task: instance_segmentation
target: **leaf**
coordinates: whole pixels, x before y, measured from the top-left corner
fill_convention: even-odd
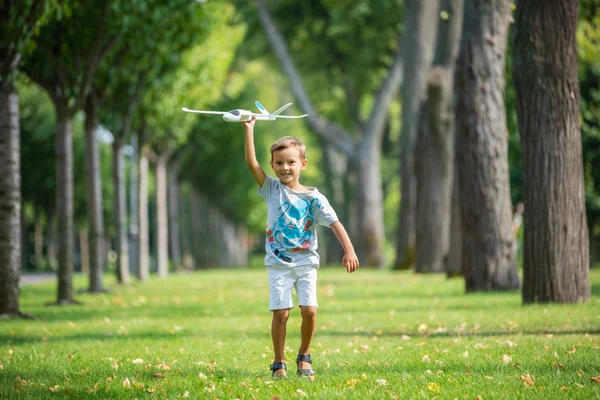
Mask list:
[[[143,359],[139,358],[137,358],[132,361],[132,364],[140,365],[144,363]]]
[[[123,387],[128,388],[130,388],[131,387],[131,383],[128,378],[125,378],[122,383]]]
[[[381,386],[386,386],[388,383],[386,379],[378,379],[377,378],[376,383]]]
[[[535,384],[535,380],[534,377],[529,374],[523,374],[525,375],[521,375],[520,378],[523,383],[526,387],[530,387],[534,385]]]
[[[58,392],[59,388],[59,385],[55,385],[55,386],[49,388],[50,391],[53,392]]]
[[[571,350],[566,351],[566,354],[574,354],[576,352],[576,348],[573,346]]]
[[[434,382],[429,382],[427,387],[429,391],[439,392],[439,386]]]
[[[305,392],[300,389],[297,389],[296,392],[300,397],[308,397],[308,396]]]
[[[503,364],[507,364],[512,362],[512,357],[509,356],[505,354],[502,357],[502,362]]]
[[[597,383],[600,383],[600,376],[597,376],[593,377],[589,377],[590,380]]]
[[[160,379],[164,379],[165,377],[165,375],[161,373],[157,372],[154,372],[152,376],[155,378]]]

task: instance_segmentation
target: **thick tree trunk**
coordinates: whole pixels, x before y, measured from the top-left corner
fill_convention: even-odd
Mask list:
[[[112,162],[113,192],[114,222],[115,236],[115,248],[117,256],[116,265],[118,283],[126,285],[130,284],[129,255],[129,245],[127,233],[127,218],[126,195],[125,161],[123,151],[123,139],[121,135],[116,135],[113,143]]]
[[[415,165],[417,180],[416,272],[445,272],[449,245],[454,169],[454,145],[455,141],[454,108],[454,76],[456,57],[458,52],[463,18],[463,0],[442,0],[441,7],[447,17],[440,18],[435,58],[428,77],[426,99],[421,108],[419,129],[415,154]]]
[[[453,95],[452,85],[453,75],[452,71],[446,68],[434,67],[430,72],[428,92],[428,97],[421,110],[421,120],[418,134],[416,152],[417,199],[416,248],[416,272],[423,273],[445,273],[445,258],[448,252],[449,242],[453,169],[453,146],[454,142],[453,115],[452,99]]]
[[[524,207],[524,266],[523,303],[540,302],[577,303],[590,299],[588,230],[586,218],[579,110],[578,58],[576,43],[578,1],[544,0],[544,1],[517,1],[515,33],[513,51],[513,69],[522,153]]]
[[[181,163],[180,158],[176,158],[171,164],[168,170],[168,207],[169,213],[168,217],[169,225],[169,242],[170,254],[173,264],[175,272],[179,271],[182,266],[182,253],[181,238],[182,234],[179,222],[179,206],[180,202],[179,177]]]
[[[56,176],[57,231],[56,244],[57,242],[58,280],[57,305],[64,305],[77,303],[73,297],[73,285],[72,281],[74,268],[73,260],[74,246],[73,211],[73,160],[72,137],[72,117],[57,111],[56,140]]]
[[[104,223],[103,218],[101,180],[100,158],[98,142],[96,139],[96,132],[98,125],[98,106],[93,96],[91,95],[87,98],[85,110],[85,166],[87,181],[87,211],[89,234],[89,293],[96,293],[103,292],[104,248]]]
[[[163,154],[160,154],[156,159],[156,212],[157,216],[156,221],[156,228],[157,238],[156,242],[157,252],[157,272],[159,277],[167,277],[169,264],[168,253],[169,242],[168,239],[168,221],[167,192],[167,164],[172,154],[172,151],[167,151]]]
[[[384,264],[383,244],[384,240],[383,211],[383,193],[381,185],[380,152],[377,148],[380,144],[378,143],[367,147],[368,142],[364,142],[360,149],[359,162],[360,166],[358,170],[357,194],[357,198],[359,206],[359,226],[362,233],[363,240],[358,242],[357,251],[362,264],[372,267],[382,268]]]
[[[19,286],[21,262],[21,232],[20,149],[19,100],[17,91],[1,89],[0,94],[0,318],[21,316],[19,301]]]
[[[138,279],[144,281],[148,279],[150,266],[149,265],[149,256],[150,252],[149,245],[149,231],[148,208],[148,159],[144,153],[143,148],[143,142],[140,140],[139,165],[139,209],[139,232],[138,263],[139,261]]]
[[[461,218],[460,201],[460,197],[458,185],[458,172],[456,166],[456,161],[454,158],[453,162],[454,176],[453,181],[451,215],[449,238],[449,248],[445,264],[445,270],[448,277],[452,277],[462,275],[462,251],[463,247]],[[455,158],[455,153],[453,153]]]
[[[439,0],[405,0],[405,27],[401,46],[403,50],[404,68],[404,78],[401,90],[402,108],[401,134],[400,138],[401,154],[400,168],[401,184],[401,196],[396,247],[396,258],[392,268],[397,270],[410,268],[414,262],[416,207],[415,148],[419,108],[424,97],[428,70],[433,57],[438,24]]]
[[[505,57],[510,7],[510,0],[500,0],[493,2],[478,0],[466,0],[461,48],[457,64],[457,153],[461,210],[463,231],[463,264],[467,291],[510,290],[518,289],[519,285],[511,225],[511,210],[507,153],[507,134],[504,94]]]

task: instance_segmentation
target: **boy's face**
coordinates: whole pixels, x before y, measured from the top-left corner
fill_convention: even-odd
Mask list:
[[[272,154],[271,166],[273,170],[282,183],[287,186],[293,188],[298,181],[299,180],[300,172],[306,168],[307,160],[302,158],[300,155],[300,150],[295,147],[290,147],[275,151]]]

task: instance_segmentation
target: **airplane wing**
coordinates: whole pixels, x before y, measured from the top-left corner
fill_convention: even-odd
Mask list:
[[[281,118],[287,118],[291,119],[296,118],[303,118],[307,116],[309,114],[305,114],[303,115],[295,116],[291,116],[273,115],[273,116],[278,119]]]
[[[186,112],[195,113],[209,114],[213,114],[222,115],[226,113],[227,112],[212,111],[196,110],[192,110],[185,107],[183,107],[182,110]]]
[[[291,103],[289,103],[281,107],[271,114],[274,115],[278,115],[288,108],[293,104]]]
[[[269,115],[270,113],[261,105],[259,101],[255,101],[255,103],[256,107],[260,110],[261,114],[265,115]]]

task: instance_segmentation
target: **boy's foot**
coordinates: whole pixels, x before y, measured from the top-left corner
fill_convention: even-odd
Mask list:
[[[303,376],[314,377],[315,372],[312,368],[312,359],[310,354],[298,354],[296,361],[297,367],[297,376]]]
[[[282,379],[287,377],[287,368],[285,363],[281,362],[279,362],[271,364],[270,369],[272,372],[272,377],[276,379]]]

